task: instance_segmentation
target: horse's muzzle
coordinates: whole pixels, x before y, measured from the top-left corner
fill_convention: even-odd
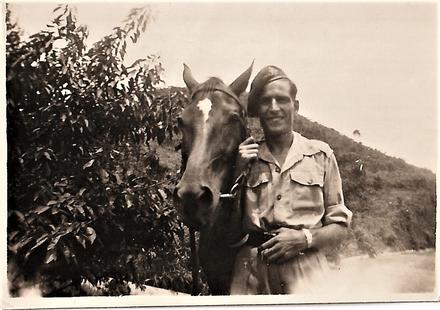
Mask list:
[[[203,186],[199,184],[195,183],[180,182],[176,187],[174,193],[174,198],[177,203],[179,213],[184,223],[188,226],[197,230],[199,230],[208,225],[213,211],[214,201],[214,196],[212,190],[207,186]]]

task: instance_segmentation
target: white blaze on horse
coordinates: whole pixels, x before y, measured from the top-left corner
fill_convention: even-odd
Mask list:
[[[190,93],[190,103],[184,110],[178,121],[178,125],[182,133],[182,153],[184,164],[184,171],[182,177],[175,190],[179,213],[185,224],[192,229],[200,231],[199,257],[201,266],[207,277],[208,284],[212,294],[229,294],[230,281],[237,248],[232,246],[241,240],[245,234],[241,231],[242,215],[239,202],[240,194],[234,199],[221,199],[221,194],[230,192],[240,172],[235,170],[235,164],[239,144],[247,137],[246,116],[246,106],[239,100],[239,96],[246,90],[252,70],[252,65],[233,82],[229,86],[225,84],[218,78],[211,78],[203,83],[198,83],[194,78],[189,68],[184,64],[183,77]]]

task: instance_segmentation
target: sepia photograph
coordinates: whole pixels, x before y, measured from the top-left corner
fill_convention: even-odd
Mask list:
[[[44,308],[131,307],[211,305],[257,305],[416,302],[439,301],[436,241],[437,218],[436,197],[438,90],[438,1],[415,2],[175,1],[92,2],[8,1],[2,4],[4,43],[3,98],[4,148],[3,201],[7,202],[2,225],[2,309]]]

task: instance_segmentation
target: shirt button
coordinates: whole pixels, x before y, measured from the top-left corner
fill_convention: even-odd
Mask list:
[[[281,169],[278,167],[276,167],[275,171],[278,173],[280,173]]]
[[[281,200],[281,195],[277,195],[276,199],[279,200]]]

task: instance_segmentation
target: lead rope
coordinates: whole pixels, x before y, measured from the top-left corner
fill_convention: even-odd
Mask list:
[[[200,294],[199,279],[199,269],[200,269],[199,265],[198,252],[196,238],[195,230],[189,227],[190,243],[190,251],[191,273],[192,278],[191,293],[192,296],[197,296]],[[186,164],[187,158],[183,151],[181,144],[176,147],[176,150],[180,148],[181,150],[181,168],[180,170],[182,174],[186,168]]]
[[[197,296],[200,294],[199,279],[199,268],[198,251],[197,247],[195,230],[189,227],[190,243],[190,252],[191,274],[192,278],[191,291],[191,296]],[[180,172],[182,173],[186,168],[186,164],[187,158],[183,151],[182,144],[183,143],[179,143],[175,148],[176,152],[179,148],[181,151],[181,165]]]
[[[192,274],[192,280],[191,295],[193,296],[197,296],[200,294],[199,283],[199,263],[197,247],[195,235],[195,230],[191,228],[189,228],[190,236],[190,244],[191,256],[190,258],[191,262]]]
[[[239,200],[237,203],[241,203],[243,193],[242,192],[243,187],[247,179],[253,164],[252,160],[251,162],[247,163],[246,168],[242,171],[236,179],[229,192],[220,194],[220,199],[237,199],[237,193],[240,192]],[[249,234],[245,234],[245,236],[237,242],[227,245],[231,248],[236,248],[240,247],[246,243],[249,237]],[[243,141],[249,137],[250,137],[250,129],[248,126],[247,122],[243,121],[243,123],[245,130],[245,138]],[[246,119],[246,115],[244,115],[244,120]],[[258,141],[260,142],[257,142],[258,144],[262,141]]]

